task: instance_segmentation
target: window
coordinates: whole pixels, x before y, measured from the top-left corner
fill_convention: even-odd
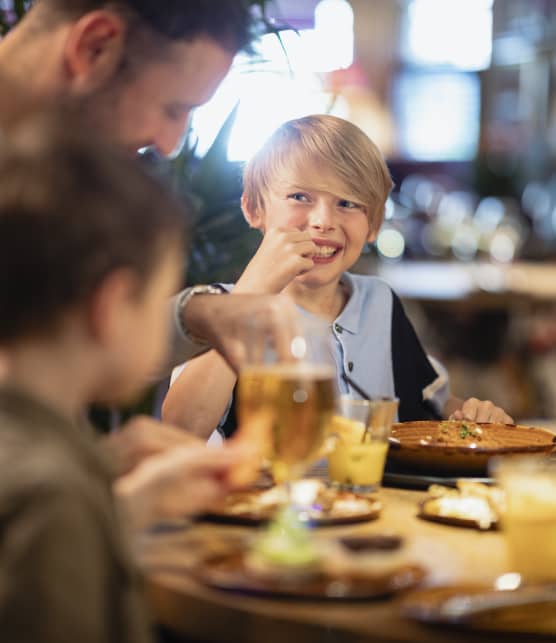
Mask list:
[[[353,12],[347,0],[322,0],[315,8],[314,29],[281,32],[280,36],[287,55],[275,34],[269,34],[262,37],[257,46],[257,61],[238,54],[231,71],[210,102],[195,111],[192,120],[192,133],[198,139],[197,152],[201,157],[207,151],[226,117],[239,102],[236,120],[230,138],[228,157],[230,161],[244,161],[251,157],[273,131],[285,121],[312,113],[330,112],[332,98],[324,84],[323,73],[349,67],[353,61]],[[340,101],[331,112],[342,116],[342,107]]]

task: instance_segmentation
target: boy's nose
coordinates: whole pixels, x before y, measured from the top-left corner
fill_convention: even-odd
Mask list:
[[[314,208],[311,213],[309,219],[309,224],[311,228],[321,231],[333,230],[335,226],[335,221],[334,214],[329,207],[323,204]]]

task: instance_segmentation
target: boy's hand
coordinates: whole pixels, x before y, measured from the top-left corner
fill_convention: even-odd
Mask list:
[[[285,229],[278,228],[267,230],[260,246],[235,286],[234,293],[278,294],[296,277],[313,268],[314,263],[311,257],[317,249],[311,238],[310,234],[296,229]]]
[[[476,398],[470,398],[462,404],[461,408],[453,412],[449,419],[456,420],[467,420],[477,422],[489,422],[507,424],[513,424],[514,420],[501,408],[494,405],[494,403],[488,400],[481,401]]]

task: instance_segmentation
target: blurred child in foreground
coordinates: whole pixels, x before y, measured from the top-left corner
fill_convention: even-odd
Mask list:
[[[392,187],[389,171],[378,149],[362,131],[350,122],[332,116],[316,115],[287,122],[278,129],[247,165],[244,175],[243,212],[249,224],[265,234],[260,247],[233,289],[233,293],[286,293],[304,313],[324,317],[330,322],[340,391],[353,397],[361,397],[344,379],[345,374],[373,397],[397,396],[400,400],[399,419],[405,421],[436,417],[512,423],[512,419],[490,401],[462,400],[450,394],[447,375],[442,366],[426,355],[398,298],[386,283],[375,277],[356,275],[346,272],[358,259],[365,244],[375,239],[383,220],[385,203]],[[206,438],[216,426],[226,435],[234,430],[234,421],[227,417],[227,408],[237,377],[215,352],[211,351],[189,363],[176,378],[167,395],[163,409],[164,419],[189,428],[199,436]]]
[[[138,643],[150,640],[149,626],[112,491],[113,477],[82,414],[85,406],[93,402],[120,403],[135,397],[164,356],[170,324],[167,298],[178,286],[182,265],[185,213],[157,182],[142,171],[135,161],[121,157],[100,145],[86,144],[62,132],[72,126],[44,117],[23,124],[2,140],[0,155],[0,348],[6,367],[0,389],[0,580],[0,629],[2,640],[50,643]],[[128,525],[138,528],[154,520],[199,511],[229,489],[234,467],[243,461],[244,451],[234,446],[219,453],[201,446],[181,447],[147,458],[115,483]],[[159,314],[166,307],[169,317]]]

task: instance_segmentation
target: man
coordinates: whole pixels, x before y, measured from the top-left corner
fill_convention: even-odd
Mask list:
[[[60,104],[75,106],[93,131],[98,131],[133,154],[140,148],[151,147],[163,155],[170,155],[179,149],[191,110],[207,100],[228,71],[235,53],[250,41],[251,17],[243,0],[37,0],[27,15],[0,43],[0,130],[25,111]],[[295,315],[292,304],[280,297],[264,296],[198,294],[198,288],[180,294],[173,302],[176,326],[170,365],[179,363],[212,345],[236,368],[244,351],[240,330],[254,314],[266,321],[269,332],[278,344],[289,342]],[[172,427],[162,425],[147,417],[132,422],[108,441],[112,452],[119,457],[121,470],[128,472],[148,456],[173,448],[188,438]],[[133,497],[134,486],[127,493]],[[139,489],[138,499],[145,494]]]
[[[133,153],[144,147],[152,147],[162,155],[171,155],[179,150],[191,110],[208,100],[228,71],[236,51],[247,46],[251,38],[252,21],[246,2],[237,0],[38,0],[27,15],[0,43],[0,128],[14,114],[49,102],[60,101],[76,105],[90,124]],[[209,296],[197,287],[174,300],[176,329],[169,366],[179,363],[212,345],[236,368],[241,361],[243,344],[237,331],[254,313],[267,321],[269,331],[280,344],[290,337],[294,314],[292,305],[278,297],[258,296]]]

